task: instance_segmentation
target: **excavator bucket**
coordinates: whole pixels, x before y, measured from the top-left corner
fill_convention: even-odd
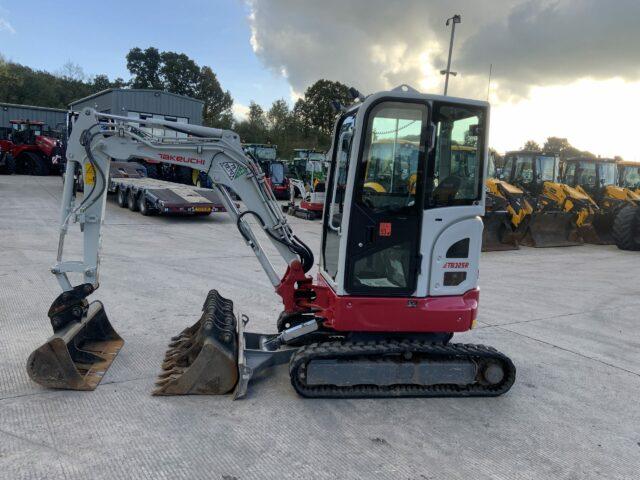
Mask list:
[[[492,212],[487,212],[483,218],[484,225],[482,243],[482,252],[494,251],[519,250],[517,234],[512,229],[510,223],[510,217],[507,211],[494,211]]]
[[[233,302],[224,298],[216,291],[211,290],[205,301],[201,318],[193,325],[172,338],[162,366],[163,371],[158,378],[153,395],[218,394],[231,393],[238,381],[238,336],[236,320],[233,311]]]
[[[547,212],[534,213],[529,224],[528,233],[522,243],[526,245],[539,248],[550,247],[559,247],[580,245],[583,243],[573,224],[573,214],[564,212]]]
[[[47,342],[31,353],[27,362],[27,372],[31,379],[40,385],[51,388],[78,390],[94,390],[101,380],[124,344],[124,340],[119,336],[110,323],[101,302],[95,301],[90,304],[78,322],[72,322],[57,331]]]

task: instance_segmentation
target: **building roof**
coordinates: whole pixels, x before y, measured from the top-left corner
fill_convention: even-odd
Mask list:
[[[67,114],[67,110],[48,107],[37,106],[17,104],[2,102],[0,102],[0,107],[21,108],[39,110],[57,112],[63,113]]]
[[[160,90],[154,89],[139,89],[117,88],[109,88],[80,99],[76,100],[69,104],[70,107],[93,98],[94,98],[113,92],[156,92],[161,94],[166,95],[172,96],[184,99],[197,102],[204,104],[204,101],[191,97]]]

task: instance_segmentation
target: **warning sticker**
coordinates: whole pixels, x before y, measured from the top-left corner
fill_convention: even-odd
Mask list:
[[[87,163],[86,165],[85,163],[84,181],[86,185],[95,185],[95,171],[93,166],[89,163]]]
[[[392,224],[389,222],[381,222],[379,225],[379,236],[382,237],[390,237],[392,233]]]
[[[247,172],[247,168],[235,162],[224,162],[220,164],[231,181],[246,174]]]

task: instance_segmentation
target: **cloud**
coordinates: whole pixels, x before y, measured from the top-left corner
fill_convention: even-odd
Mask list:
[[[5,31],[11,34],[15,34],[17,32],[16,31],[9,21],[3,18],[0,18],[0,32]]]
[[[236,101],[234,101],[232,108],[232,112],[233,116],[236,121],[241,121],[246,119],[249,111],[249,107],[240,103]]]
[[[506,15],[483,25],[463,42],[457,61],[458,68],[470,74],[483,74],[491,62],[494,66],[497,78],[502,80],[504,85],[516,90],[532,85],[543,85],[565,84],[581,78],[604,80],[618,77],[632,82],[640,78],[640,31],[637,24],[640,13],[640,2],[636,0],[564,0],[552,1],[530,0],[514,5]]]
[[[443,82],[438,70],[445,67],[450,31],[444,24],[445,19],[456,13],[462,14],[463,22],[457,26],[452,69],[460,73],[452,83],[452,94],[485,97],[489,65],[493,63],[493,76],[502,95],[526,96],[529,87],[570,83],[581,78],[607,79],[616,77],[631,81],[640,78],[640,29],[636,27],[640,12],[640,0],[493,0],[489,2],[454,0],[406,0],[399,2],[384,0],[325,0],[321,2],[293,0],[247,0],[252,47],[259,58],[278,75],[286,71],[286,78],[295,92],[302,92],[319,77],[338,80],[368,92],[407,83],[429,91],[440,91]]]

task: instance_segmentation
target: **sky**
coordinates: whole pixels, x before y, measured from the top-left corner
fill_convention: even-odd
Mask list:
[[[491,145],[500,152],[521,147],[527,139],[543,142],[548,135],[567,137],[574,146],[605,156],[620,155],[629,160],[640,160],[640,148],[635,140],[640,106],[640,0],[493,0],[486,2],[471,0],[235,0],[127,1],[113,0],[109,3],[65,0],[20,2],[0,0],[0,53],[7,59],[56,73],[68,61],[81,65],[87,75],[102,74],[129,79],[124,57],[130,48],[151,46],[185,53],[202,65],[210,65],[235,99],[235,115],[241,116],[252,99],[267,108],[275,99],[284,98],[291,103],[315,80],[323,78],[345,82],[366,94],[406,83],[426,93],[442,93],[443,79],[439,71],[445,67],[450,33],[444,21],[457,12],[463,16],[456,30],[452,67],[459,74],[450,80],[450,95],[491,100]]]

